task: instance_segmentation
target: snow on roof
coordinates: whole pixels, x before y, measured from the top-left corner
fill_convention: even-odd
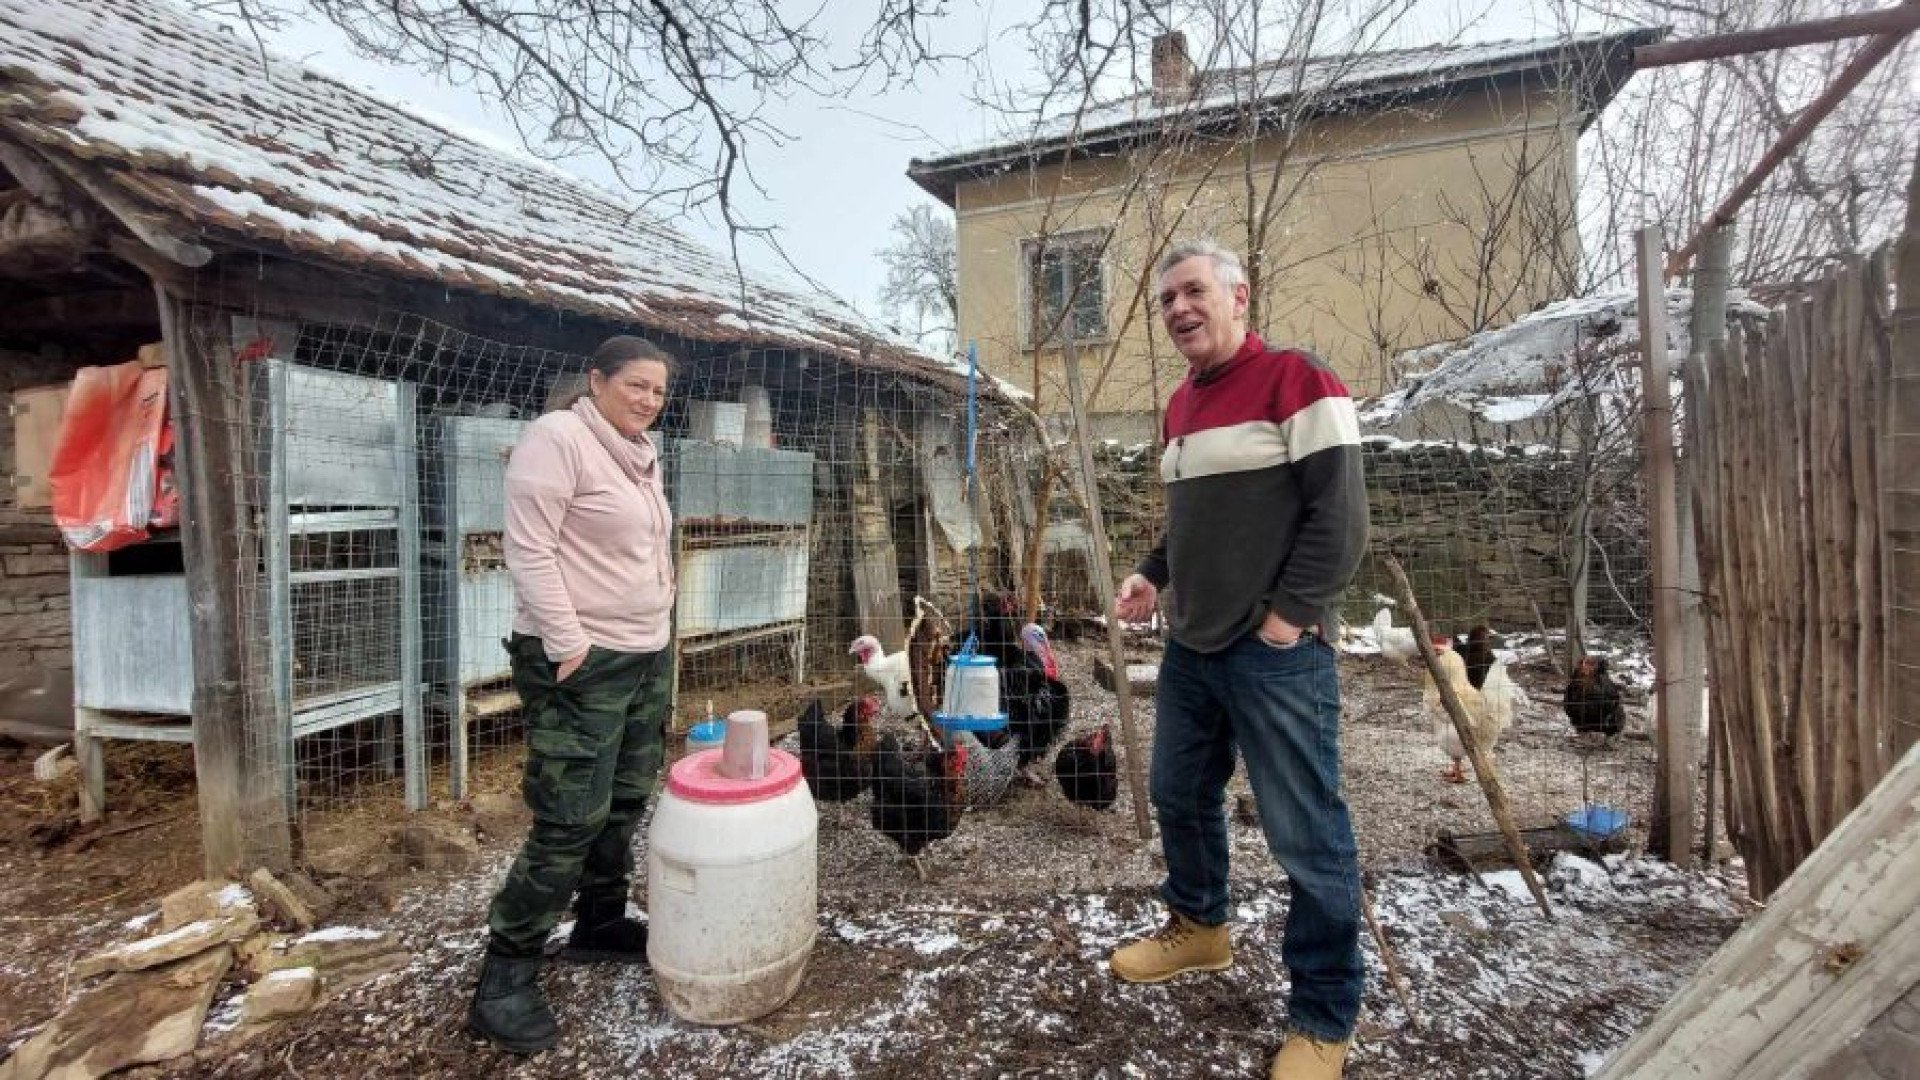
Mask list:
[[[1395,361],[1400,369],[1412,372],[1397,389],[1361,407],[1361,420],[1370,426],[1385,427],[1430,403],[1444,401],[1476,413],[1493,423],[1518,423],[1557,407],[1581,392],[1577,382],[1560,376],[1571,368],[1571,357],[1584,345],[1625,352],[1639,348],[1638,295],[1629,291],[1556,301],[1501,328],[1404,352]],[[1668,352],[1678,361],[1690,352],[1691,289],[1675,288],[1666,292]],[[1766,318],[1768,310],[1735,289],[1728,298],[1728,323]]]
[[[936,173],[974,167],[997,158],[1027,158],[1068,139],[1080,145],[1153,131],[1173,120],[1203,121],[1209,114],[1234,111],[1255,97],[1270,106],[1304,98],[1329,103],[1379,95],[1414,95],[1472,79],[1565,64],[1589,79],[1599,76],[1611,55],[1657,39],[1660,31],[1639,29],[1624,32],[1470,44],[1446,44],[1360,54],[1320,56],[1266,63],[1255,67],[1204,72],[1194,99],[1157,105],[1150,90],[1039,118],[1024,138],[991,140],[953,151],[941,157],[913,163],[910,173],[926,187]]]
[[[813,350],[862,364],[926,375],[965,376],[965,362],[927,357],[834,296],[778,275],[748,270],[744,286],[731,260],[603,190],[285,58],[268,57],[227,29],[152,0],[90,0],[85,4],[0,0],[0,130],[52,157],[81,164],[142,211],[156,212],[207,240],[263,242],[327,262],[463,288],[656,329],[694,340]]]

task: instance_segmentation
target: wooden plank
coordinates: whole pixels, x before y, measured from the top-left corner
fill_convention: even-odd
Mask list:
[[[876,414],[870,409],[863,413],[861,427],[861,467],[857,470],[852,492],[855,542],[854,583],[858,632],[875,636],[889,653],[905,647],[904,603],[899,586],[897,560],[879,458],[879,432]]]
[[[1920,26],[1920,7],[1910,3],[1875,11],[1641,46],[1633,50],[1633,66],[1636,71],[1887,33],[1906,33]]]
[[[240,384],[243,372],[220,348],[229,335],[208,316],[196,323],[193,309],[165,285],[155,285],[169,359],[181,505],[181,537],[190,604],[195,680],[193,711],[195,761],[204,857],[208,875],[235,879],[257,867],[281,870],[291,865],[293,851],[283,767],[285,734],[280,729],[265,686],[251,687],[247,662],[250,620],[240,580],[256,562],[249,542],[246,412],[248,398]]]
[[[45,509],[51,507],[51,489],[48,480],[49,469],[58,438],[65,405],[71,389],[70,384],[19,389],[13,393],[14,446],[14,481],[16,505],[23,509]]]
[[[1885,543],[1888,547],[1885,619],[1888,631],[1882,650],[1886,702],[1899,713],[1888,717],[1892,752],[1897,755],[1920,740],[1920,666],[1912,659],[1920,653],[1920,639],[1897,634],[1894,626],[1914,622],[1912,609],[1896,612],[1890,598],[1914,594],[1920,587],[1920,529],[1899,518],[1895,503],[1905,491],[1908,501],[1920,478],[1920,425],[1912,421],[1920,415],[1920,406],[1889,409],[1896,422],[1886,442],[1887,458],[1880,480]],[[1892,405],[1920,400],[1920,162],[1917,158],[1908,189],[1908,210],[1904,230],[1896,251],[1899,306],[1891,321],[1891,351],[1888,393]]]
[[[1731,1080],[1735,1077],[1773,1080],[1806,1075],[1826,1060],[1814,1050],[1849,1038],[1915,984],[1916,965],[1906,961],[1916,939],[1915,912],[1920,910],[1920,747],[1916,747],[1775,893],[1767,908],[1727,941],[1639,1034],[1608,1061],[1596,1080]],[[1857,970],[1859,960],[1883,950],[1891,955]]]

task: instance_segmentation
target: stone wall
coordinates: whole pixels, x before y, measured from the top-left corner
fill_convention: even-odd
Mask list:
[[[1568,601],[1565,529],[1578,488],[1572,465],[1560,455],[1445,443],[1410,443],[1371,437],[1364,445],[1372,533],[1369,555],[1349,592],[1345,618],[1359,624],[1372,619],[1374,594],[1398,595],[1380,555],[1395,554],[1407,570],[1427,615],[1442,631],[1459,631],[1479,621],[1509,631],[1564,624]],[[1631,626],[1647,613],[1647,548],[1634,485],[1626,485],[1619,502],[1601,508],[1595,519],[1605,565],[1595,567],[1588,620],[1603,626]],[[1096,453],[1117,573],[1125,573],[1158,539],[1163,506],[1154,447],[1104,445]]]
[[[13,411],[0,408],[0,683],[47,668],[72,668],[67,553],[47,509],[24,509],[18,506],[13,478],[16,473]],[[76,367],[71,362],[46,359],[29,354],[0,351],[0,392],[10,407],[15,389],[55,384],[70,380]]]

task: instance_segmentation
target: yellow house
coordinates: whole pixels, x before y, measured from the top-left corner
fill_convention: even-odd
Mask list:
[[[1305,345],[1329,360],[1359,395],[1378,392],[1391,377],[1386,360],[1402,349],[1500,324],[1573,287],[1580,253],[1576,224],[1576,140],[1630,74],[1632,48],[1658,39],[1657,30],[1420,49],[1197,72],[1178,32],[1154,41],[1150,89],[1042,121],[1030,137],[911,162],[909,176],[956,211],[960,339],[977,343],[984,368],[1037,394],[1041,412],[1057,416],[1066,410],[1060,350],[1074,347],[1092,396],[1091,412],[1101,434],[1134,442],[1154,438],[1160,404],[1186,371],[1152,314],[1150,268],[1169,240],[1206,234],[1250,256],[1254,327],[1271,341]]]

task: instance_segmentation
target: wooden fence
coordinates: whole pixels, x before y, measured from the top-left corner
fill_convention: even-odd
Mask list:
[[[1892,725],[1884,679],[1888,661],[1883,485],[1891,363],[1884,259],[1855,259],[1773,314],[1765,333],[1738,335],[1710,349],[1706,363],[1687,365],[1687,448],[1697,456],[1696,527],[1707,607],[1713,732],[1724,775],[1727,833],[1746,860],[1753,895],[1768,896],[1887,772],[1907,742]]]

